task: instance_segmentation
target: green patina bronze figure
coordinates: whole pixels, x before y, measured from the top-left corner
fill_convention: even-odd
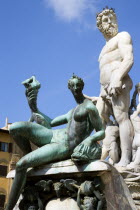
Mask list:
[[[82,92],[84,85],[83,80],[77,76],[73,75],[71,79],[68,82],[68,87],[71,91],[77,103],[76,107],[67,113],[52,120],[48,116],[44,115],[37,109],[36,102],[37,94],[40,86],[37,80],[33,77],[23,82],[26,88],[26,94],[28,101],[30,107],[32,111],[32,116],[30,122],[19,122],[13,123],[10,127],[10,133],[13,138],[18,145],[26,155],[19,160],[16,166],[16,173],[9,198],[9,201],[6,207],[6,210],[12,210],[14,207],[25,184],[26,180],[27,173],[27,169],[31,167],[35,167],[52,162],[65,160],[71,158],[75,161],[82,162],[86,162],[94,160],[100,159],[101,153],[101,148],[97,141],[101,140],[105,137],[105,133],[103,128],[102,123],[97,110],[93,103],[89,100],[85,98]],[[52,130],[51,127],[57,126],[63,124],[67,124],[67,127],[63,129]],[[30,141],[40,148],[36,149],[38,150],[31,151]],[[96,133],[90,135],[95,128]],[[32,121],[36,121],[38,123],[33,123]],[[32,106],[32,102],[34,105]]]
[[[26,89],[25,94],[27,98],[28,103],[31,111],[31,116],[29,120],[29,122],[34,122],[34,121],[39,124],[50,129],[51,129],[50,123],[52,119],[51,119],[47,116],[41,112],[39,110],[37,106],[37,95],[39,90],[41,86],[41,84],[36,80],[35,76],[32,76],[32,77],[22,82],[22,83],[25,87]]]

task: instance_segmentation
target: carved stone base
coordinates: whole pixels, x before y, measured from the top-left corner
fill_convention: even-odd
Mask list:
[[[140,210],[140,173],[137,172],[124,170],[125,171],[121,171],[121,173],[126,183],[131,194],[135,204],[138,210]]]
[[[48,210],[65,209],[70,210],[68,209],[76,210],[80,209],[87,210],[97,209],[101,210],[105,209],[110,210],[135,210],[137,209],[134,203],[130,193],[122,177],[119,173],[114,167],[107,163],[102,161],[98,161],[92,162],[88,164],[82,165],[76,165],[70,160],[55,163],[38,168],[30,169],[28,172],[28,177],[26,185],[24,189],[23,195],[23,199],[21,200],[19,209],[36,209],[42,209],[46,208]],[[14,171],[11,171],[8,175],[9,178],[14,177]],[[70,207],[76,205],[76,207]]]
[[[135,204],[138,208],[139,210],[140,208],[140,182],[126,182],[127,185],[129,189]]]

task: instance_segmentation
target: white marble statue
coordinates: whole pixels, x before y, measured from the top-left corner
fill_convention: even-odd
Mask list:
[[[105,134],[105,138],[103,139],[102,152],[101,160],[105,160],[109,155],[109,161],[111,164],[115,164],[116,163],[119,161],[119,129],[117,125],[112,122],[110,122],[106,127]]]
[[[127,164],[127,169],[133,170],[137,172],[138,171],[140,170],[140,83],[136,85],[136,89],[139,96],[139,103],[136,109],[133,113],[130,118],[131,118],[131,121],[134,128],[134,137],[132,147],[132,161],[128,166]]]
[[[130,99],[130,91],[132,87],[132,81],[128,74],[133,64],[133,52],[132,43],[130,35],[126,32],[122,32],[118,33],[118,27],[117,22],[116,15],[113,9],[104,8],[103,11],[97,14],[97,26],[102,33],[106,41],[106,43],[101,52],[99,57],[100,77],[101,89],[100,96],[98,100],[96,105],[100,115],[105,124],[110,123],[110,116],[113,112],[114,117],[117,122],[119,126],[120,143],[121,151],[121,158],[117,165],[118,166],[122,166],[124,167],[129,164],[131,160],[133,131],[133,128],[128,116],[128,112]]]

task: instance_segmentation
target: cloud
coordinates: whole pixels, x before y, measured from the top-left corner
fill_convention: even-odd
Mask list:
[[[75,20],[80,21],[82,21],[87,13],[93,14],[94,12],[94,15],[96,10],[95,3],[96,0],[44,0],[46,5],[50,8],[53,9],[56,15],[56,16],[65,21],[66,21],[70,22]]]

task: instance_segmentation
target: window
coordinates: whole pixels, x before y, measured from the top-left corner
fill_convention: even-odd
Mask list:
[[[0,144],[0,150],[6,152],[8,152],[8,143],[2,142]]]
[[[12,143],[10,143],[0,142],[0,151],[6,152],[10,152],[11,154],[12,150]]]
[[[0,165],[0,176],[6,177],[7,175],[7,166]]]
[[[5,200],[6,196],[5,195],[1,195],[0,193],[0,208],[3,208],[5,203]]]

